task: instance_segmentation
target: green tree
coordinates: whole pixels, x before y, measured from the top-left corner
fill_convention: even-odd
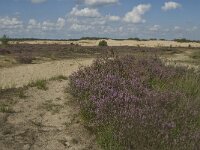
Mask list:
[[[99,42],[99,46],[108,46],[107,42],[104,40],[103,40]]]
[[[3,46],[4,45],[8,45],[9,39],[10,38],[6,35],[3,35],[1,39],[0,40]]]

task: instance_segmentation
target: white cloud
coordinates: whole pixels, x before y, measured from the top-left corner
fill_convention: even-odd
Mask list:
[[[15,18],[7,17],[3,17],[1,18],[0,16],[0,29],[16,29],[24,27],[23,26],[23,22],[17,18],[13,17]]]
[[[39,22],[34,19],[30,19],[27,26],[27,30],[30,31],[32,29],[36,29],[45,31],[54,30],[59,30],[63,29],[65,25],[65,21],[64,19],[60,17],[56,22],[47,21]]]
[[[65,19],[64,19],[60,17],[61,18],[58,18],[56,26],[60,29],[64,28],[65,24]]]
[[[161,27],[159,26],[161,25],[154,25],[154,26],[149,28],[149,30],[155,32],[159,31]]]
[[[86,5],[95,6],[100,6],[113,4],[117,4],[118,2],[118,0],[82,0]]]
[[[42,30],[47,31],[47,30],[51,30],[55,29],[55,23],[48,21],[43,21],[42,26]]]
[[[79,32],[84,31],[88,31],[90,28],[90,30],[94,28],[93,27],[89,25],[84,25],[76,24],[72,24],[70,28],[71,31]]]
[[[140,22],[144,23],[145,21],[142,17],[146,12],[150,10],[151,6],[150,4],[141,4],[133,8],[133,10],[129,12],[125,15],[124,20],[125,22],[134,23],[142,23]]]
[[[115,16],[107,15],[106,18],[107,19],[110,21],[119,21],[120,19],[120,17],[119,16]]]
[[[48,1],[46,0],[31,0],[32,3],[37,4],[42,3]]]
[[[30,30],[33,29],[37,29],[41,28],[41,24],[34,19],[30,19],[28,23],[27,29],[29,30],[30,28]]]
[[[77,6],[75,7],[74,7],[70,13],[70,15],[80,17],[100,17],[101,15],[98,11],[98,9],[88,8],[84,8],[79,10]]]
[[[181,27],[180,26],[176,26],[175,25],[174,30],[181,30]]]
[[[165,2],[164,7],[163,5],[161,9],[165,11],[176,9],[181,7],[181,4],[180,4],[176,2],[171,1],[169,2]]]
[[[193,31],[198,30],[198,27],[197,26],[193,26],[191,30]]]

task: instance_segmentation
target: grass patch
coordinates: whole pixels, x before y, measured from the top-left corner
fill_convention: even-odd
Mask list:
[[[0,89],[0,99],[12,99],[14,97],[18,97],[22,99],[27,98],[26,94],[25,93],[26,89],[27,91],[27,87],[22,87],[24,88],[18,88],[4,89],[5,90]]]
[[[41,90],[48,90],[47,84],[47,80],[37,80],[37,81],[30,84],[27,86],[36,87]]]
[[[190,57],[193,59],[198,60],[200,61],[200,51],[196,51],[198,52],[194,52]]]
[[[56,81],[68,80],[68,77],[63,75],[61,75],[51,78],[51,80],[58,80]]]
[[[27,88],[28,87],[23,87],[25,88],[15,88],[3,90],[1,88],[0,93],[0,112],[5,113],[14,113],[13,108],[13,107],[17,102],[18,98],[23,99],[27,98],[27,94],[26,96],[25,92]]]
[[[13,109],[8,105],[4,104],[0,104],[0,112],[5,113],[13,113]]]

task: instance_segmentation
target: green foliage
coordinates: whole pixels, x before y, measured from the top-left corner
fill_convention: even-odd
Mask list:
[[[141,40],[140,38],[128,38],[128,40],[142,41]]]
[[[63,75],[58,75],[60,76],[53,77],[52,80],[56,80],[60,81],[64,80],[68,80],[68,77]]]
[[[110,38],[102,37],[83,37],[79,39],[82,40],[97,40],[104,39],[108,39]]]
[[[182,39],[174,39],[174,41],[182,43],[195,42],[199,43],[200,41],[196,40],[191,40],[184,38],[180,38]]]
[[[2,45],[8,45],[9,39],[10,38],[6,35],[3,35],[1,39],[0,38]]]
[[[30,84],[31,87],[36,87],[41,90],[47,90],[48,89],[47,85],[47,81],[45,80],[38,80],[35,82]]]
[[[0,104],[0,112],[5,113],[12,113],[13,111],[10,107],[9,105],[4,104]]]
[[[107,42],[104,40],[103,40],[99,42],[99,46],[108,46]]]

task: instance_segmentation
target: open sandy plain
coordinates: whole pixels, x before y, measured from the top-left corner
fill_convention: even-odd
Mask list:
[[[188,46],[195,47],[200,47],[200,43],[193,42],[189,42],[183,43],[172,41],[152,40],[148,41],[144,41],[128,40],[114,40],[108,39],[110,40],[105,40],[107,41],[109,46],[130,46],[147,47],[190,47]],[[10,42],[12,43],[29,44],[72,44],[70,43],[77,44],[83,46],[97,46],[100,40],[87,40],[69,41],[47,41],[38,40],[34,41],[30,41]]]

